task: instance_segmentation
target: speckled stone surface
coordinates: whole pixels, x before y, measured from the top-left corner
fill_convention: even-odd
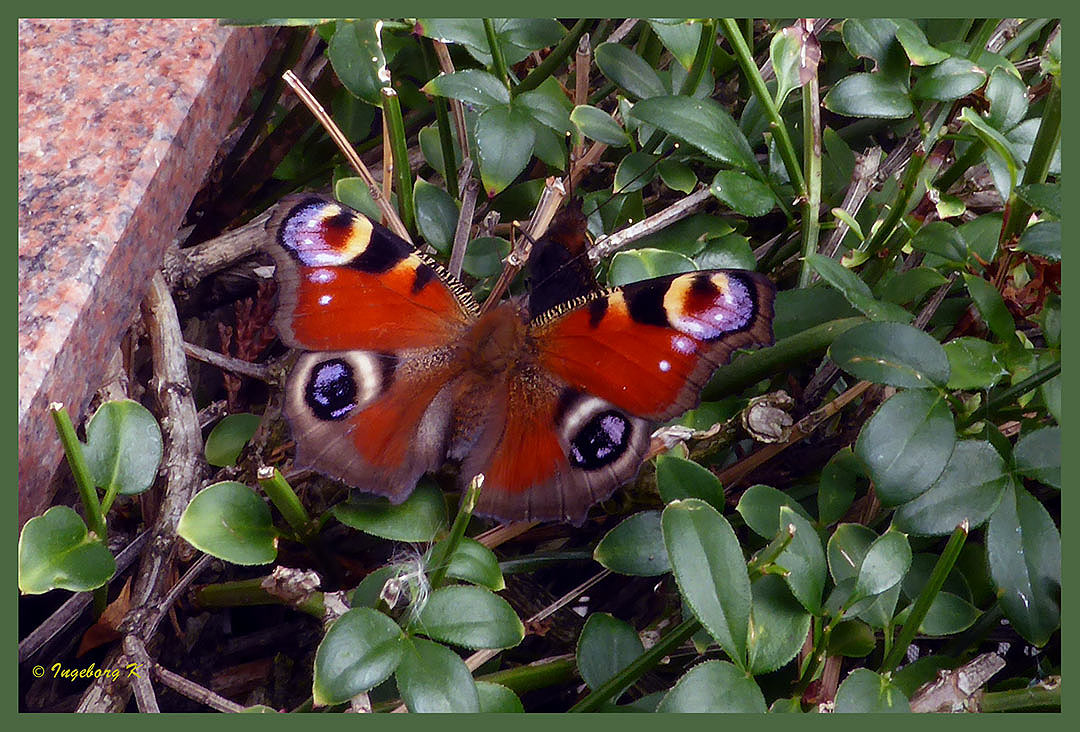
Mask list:
[[[51,479],[63,453],[46,406],[61,401],[77,421],[105,375],[106,367],[179,225],[271,44],[272,29],[223,27],[210,20],[19,20],[19,172],[18,177],[19,525],[48,507]]]

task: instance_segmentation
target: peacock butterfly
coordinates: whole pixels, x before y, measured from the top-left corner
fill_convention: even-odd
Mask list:
[[[649,446],[651,426],[695,406],[707,378],[739,348],[771,344],[774,288],[764,275],[742,270],[711,270],[665,276],[601,291],[583,257],[585,221],[578,208],[558,217],[531,255],[532,295],[508,299],[482,314],[468,290],[434,262],[383,226],[331,199],[304,193],[283,200],[267,225],[280,290],[275,325],[284,342],[303,351],[287,381],[284,410],[297,444],[297,462],[365,491],[403,502],[422,475],[449,461],[458,461],[463,482],[482,472],[486,476],[475,513],[503,520],[554,520],[581,523],[590,507],[636,475]]]

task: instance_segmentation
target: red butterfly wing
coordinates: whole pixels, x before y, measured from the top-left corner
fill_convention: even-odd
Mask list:
[[[653,421],[667,420],[698,404],[699,392],[715,369],[728,362],[734,349],[771,344],[774,288],[764,275],[741,270],[712,270],[655,278],[614,289],[575,308],[554,313],[537,324],[541,366],[583,392],[600,397],[633,415]]]

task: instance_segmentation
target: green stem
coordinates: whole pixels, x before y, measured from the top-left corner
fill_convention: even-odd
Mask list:
[[[1025,185],[1045,182],[1060,139],[1061,129],[1061,92],[1059,83],[1054,80],[1046,100],[1040,125],[1021,181]],[[1015,190],[1010,195],[1006,208],[1007,216],[1001,232],[1000,243],[1006,247],[1017,239],[1026,226],[1033,210],[1032,206],[1018,196]]]
[[[818,325],[778,341],[774,346],[745,354],[718,371],[702,391],[702,401],[714,401],[724,396],[738,392],[775,373],[782,373],[794,365],[803,363],[813,355],[824,353],[835,338],[852,327],[867,322],[866,318],[860,316],[835,320]]]
[[[654,646],[637,658],[627,666],[568,710],[570,712],[585,712],[594,711],[604,703],[608,701],[618,692],[632,683],[643,674],[657,665],[666,656],[696,633],[702,626],[695,617],[684,621],[668,634],[659,640]]]
[[[938,595],[959,556],[968,535],[968,527],[966,519],[962,525],[956,527],[934,567],[929,579],[916,600],[892,647],[885,656],[880,669],[881,674],[893,671],[903,658],[930,608],[934,600]]]
[[[1061,371],[1061,362],[1058,361],[1042,369],[1023,381],[997,393],[987,400],[985,409],[979,410],[969,416],[958,425],[958,429],[966,428],[980,419],[988,418],[991,413],[1005,405],[1009,404],[1049,380],[1059,375]]]
[[[521,82],[510,91],[512,97],[524,92],[534,89],[554,72],[557,67],[575,50],[580,39],[587,29],[588,20],[583,18],[578,20],[568,33],[537,66],[532,69]]]
[[[509,74],[498,39],[495,32],[492,20],[489,18],[483,18],[483,24],[489,48],[492,58],[493,72],[509,90],[512,86],[509,80]]]
[[[777,143],[779,153],[783,161],[789,177],[795,187],[797,196],[806,197],[806,187],[800,165],[785,124],[759,72],[749,49],[734,19],[722,18],[720,22],[725,34],[732,46],[738,63],[752,90],[765,111]]]
[[[1051,19],[1047,18],[1030,18],[1021,24],[1015,36],[1004,44],[1000,52],[1001,56],[1009,57],[1016,51],[1025,51]]]
[[[448,102],[445,97],[435,96],[434,101],[435,112],[443,160],[443,168],[442,172],[447,192],[456,200],[459,194],[457,180],[457,164],[453,141],[453,130],[450,119]],[[432,40],[428,38],[420,38],[426,74],[433,79],[439,73],[439,69]]]
[[[535,664],[518,666],[477,677],[477,680],[500,684],[519,694],[537,689],[544,688],[564,683],[573,677],[576,670],[576,664],[573,658],[558,658]]]
[[[860,250],[873,254],[880,250],[891,235],[907,211],[918,187],[918,180],[927,158],[926,150],[920,149],[913,154],[906,167],[900,183],[899,189],[885,217],[867,240],[860,246]]]
[[[277,469],[273,468],[268,476],[264,476],[261,471],[257,479],[260,486],[278,509],[301,541],[307,545],[313,537],[313,525],[310,517],[294,490]]]
[[[983,21],[972,40],[968,51],[967,58],[972,61],[976,61],[986,49],[987,44],[1002,19],[1000,18],[988,18]]]
[[[458,512],[447,539],[437,545],[437,550],[431,554],[429,565],[430,569],[429,580],[432,590],[438,589],[442,585],[451,560],[460,544],[475,507],[483,482],[483,475],[479,474],[473,478],[465,492]]]
[[[1061,711],[1061,686],[1060,679],[1057,683],[1049,684],[1042,684],[1032,687],[996,692],[984,693],[979,700],[977,711],[982,712],[1054,711]]]
[[[960,179],[967,170],[979,163],[986,148],[980,139],[970,143],[964,153],[934,181],[934,187],[943,192],[947,191],[954,183]]]
[[[822,142],[820,120],[820,107],[818,78],[815,69],[811,77],[803,87],[802,102],[803,111],[804,157],[806,173],[806,197],[802,214],[802,249],[803,259],[798,284],[799,288],[809,287],[814,273],[807,257],[817,251],[820,231],[819,213],[821,204],[822,170]]]
[[[385,86],[382,90],[383,109],[390,138],[395,178],[397,183],[398,205],[400,215],[403,223],[410,234],[415,234],[415,228],[412,191],[413,185],[409,165],[405,129],[399,100],[395,90]]]
[[[83,450],[83,445],[76,435],[75,428],[64,406],[53,404],[50,408],[70,468],[85,512],[88,526],[103,543],[107,538],[107,525],[97,495],[96,489],[87,464]]]
[[[249,579],[214,584],[203,587],[196,592],[195,600],[198,605],[204,608],[219,608],[245,606],[276,605],[284,605],[292,607],[320,619],[324,616],[323,592],[315,592],[299,604],[290,603],[266,591],[261,585],[265,578],[257,577]]]

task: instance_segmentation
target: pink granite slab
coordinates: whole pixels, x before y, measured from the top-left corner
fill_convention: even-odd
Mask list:
[[[143,295],[243,100],[271,44],[272,28],[226,28],[211,20],[24,20],[19,20],[19,183],[18,236],[19,318],[19,524],[46,509],[51,499],[50,486],[62,452],[46,405],[62,401],[76,420],[80,419]]]

